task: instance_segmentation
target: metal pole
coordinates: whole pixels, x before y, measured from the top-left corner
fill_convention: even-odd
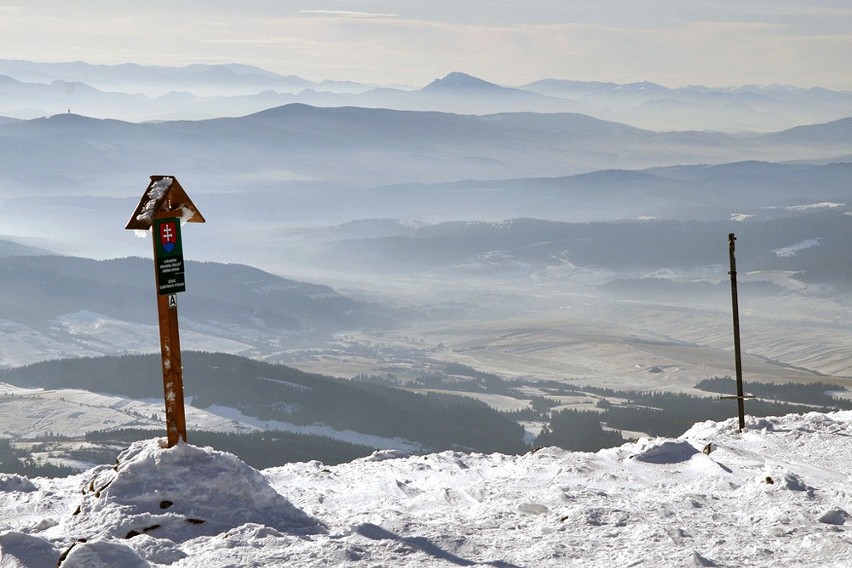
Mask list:
[[[738,303],[737,288],[737,277],[735,255],[735,244],[736,238],[734,233],[728,234],[729,246],[730,268],[733,320],[734,344],[735,355],[736,377],[737,397],[739,421],[739,428],[741,432],[745,428],[744,397],[744,393],[742,375],[742,366],[740,336]]]

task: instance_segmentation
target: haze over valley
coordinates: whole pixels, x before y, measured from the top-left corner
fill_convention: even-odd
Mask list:
[[[4,268],[0,277],[0,363],[8,383],[4,431],[17,441],[57,434],[46,426],[83,414],[70,439],[104,428],[114,437],[134,427],[144,436],[160,423],[154,376],[157,339],[149,240],[123,228],[151,174],[176,175],[208,222],[184,227],[188,293],[178,295],[192,430],[245,437],[266,429],[289,433],[285,447],[304,447],[294,436],[310,436],[324,460],[343,461],[376,446],[422,452],[452,447],[513,452],[537,443],[557,443],[572,449],[597,449],[637,435],[674,434],[680,426],[661,430],[649,408],[686,428],[697,418],[724,418],[733,406],[715,401],[701,381],[733,374],[727,234],[737,233],[745,373],[750,384],[832,385],[841,394],[850,376],[850,279],[847,242],[852,216],[852,122],[848,95],[791,89],[730,89],[692,101],[706,120],[718,110],[718,98],[750,96],[750,115],[780,111],[780,98],[794,97],[796,113],[756,130],[729,112],[716,128],[680,129],[659,122],[653,129],[639,109],[665,97],[684,100],[688,91],[542,80],[522,89],[502,87],[454,72],[420,90],[375,89],[349,84],[312,85],[246,66],[145,67],[2,62],[14,91],[27,81],[40,86],[42,105],[56,104],[62,83],[75,108],[42,118],[7,117],[0,126],[0,250]],[[283,406],[211,391],[217,354],[228,354],[225,381],[283,372],[318,396],[321,382],[344,379],[378,392],[350,393],[342,382],[328,390],[374,411],[345,420],[286,389],[270,396]],[[441,435],[432,420],[448,402],[398,398],[397,389],[433,396],[464,395],[471,421]],[[269,89],[327,89],[325,106],[291,102],[253,111],[280,102]],[[140,85],[181,87],[185,106],[134,93]],[[584,439],[541,438],[563,411]],[[74,441],[55,444],[51,463],[85,463]],[[604,101],[636,119],[620,121],[588,109],[588,100]],[[783,408],[750,404],[753,413],[793,411],[808,398],[782,395]],[[117,439],[99,437],[88,454],[115,451]],[[215,439],[248,459],[252,442]],[[675,418],[695,400],[705,403],[682,423]],[[170,107],[180,120],[167,120],[147,101]],[[465,438],[468,430],[498,432],[494,439]],[[843,397],[819,401],[820,408],[843,408]],[[428,420],[412,431],[403,425],[415,414]],[[152,114],[124,121],[122,107]],[[635,403],[653,391],[675,398]],[[234,99],[258,106],[242,115]],[[253,360],[277,366],[248,372]],[[588,410],[599,413],[600,425],[582,418]],[[200,119],[208,111],[234,116]],[[289,452],[280,461],[310,456]],[[88,117],[73,110],[97,107]],[[244,392],[263,392],[262,381]]]

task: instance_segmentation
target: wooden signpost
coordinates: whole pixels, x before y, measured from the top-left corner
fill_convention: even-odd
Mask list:
[[[176,293],[185,291],[184,268],[181,229],[182,222],[205,222],[204,218],[186,194],[177,179],[172,176],[151,176],[151,180],[137,207],[126,226],[128,230],[152,231],[153,242],[158,312],[168,446],[173,447],[180,440],[187,441]]]

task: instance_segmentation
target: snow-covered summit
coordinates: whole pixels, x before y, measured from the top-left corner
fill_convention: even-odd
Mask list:
[[[157,538],[179,543],[204,535],[216,535],[249,523],[261,524],[276,530],[295,533],[316,532],[320,527],[319,522],[297,509],[271,487],[264,476],[231,454],[181,443],[172,448],[161,448],[159,440],[149,440],[133,444],[118,456],[115,467],[104,466],[91,470],[89,485],[81,489],[81,503],[71,516],[58,526],[62,534],[75,540],[97,538],[127,538],[145,533]]]
[[[750,419],[741,434],[735,420],[699,423],[678,439],[647,439],[595,453],[580,453],[548,448],[518,456],[445,452],[423,456],[388,451],[332,468],[313,461],[257,472],[230,454],[184,444],[166,450],[156,439],[135,443],[120,455],[114,468],[104,466],[61,480],[0,475],[0,567],[97,567],[354,566],[496,566],[500,567],[599,566],[848,566],[852,476],[845,466],[852,458],[852,412]]]
[[[320,522],[296,508],[281,494],[272,488],[264,476],[231,454],[181,443],[172,448],[163,448],[160,440],[153,439],[135,443],[119,455],[114,466],[100,466],[72,479],[81,487],[72,493],[78,498],[74,511],[69,511],[69,501],[62,498],[61,517],[41,520],[36,527],[24,527],[23,533],[37,532],[47,541],[42,543],[8,533],[0,537],[0,565],[5,568],[8,556],[27,542],[44,552],[54,546],[49,556],[54,557],[52,567],[61,556],[63,567],[125,566],[148,565],[151,561],[168,564],[187,555],[179,546],[198,538],[222,535],[245,526],[263,527],[263,533],[301,535],[326,532]],[[38,494],[35,485],[24,478],[9,476],[0,485],[7,493]],[[138,538],[144,548],[128,547],[122,543],[144,535],[148,538]],[[39,565],[30,558],[23,565]]]

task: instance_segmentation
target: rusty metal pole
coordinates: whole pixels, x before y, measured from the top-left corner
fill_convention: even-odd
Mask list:
[[[735,244],[736,238],[734,233],[728,234],[729,246],[730,268],[733,323],[736,376],[737,397],[740,432],[745,428],[744,395],[742,372],[742,366],[740,334],[738,302],[737,287],[737,277],[735,255]]]

